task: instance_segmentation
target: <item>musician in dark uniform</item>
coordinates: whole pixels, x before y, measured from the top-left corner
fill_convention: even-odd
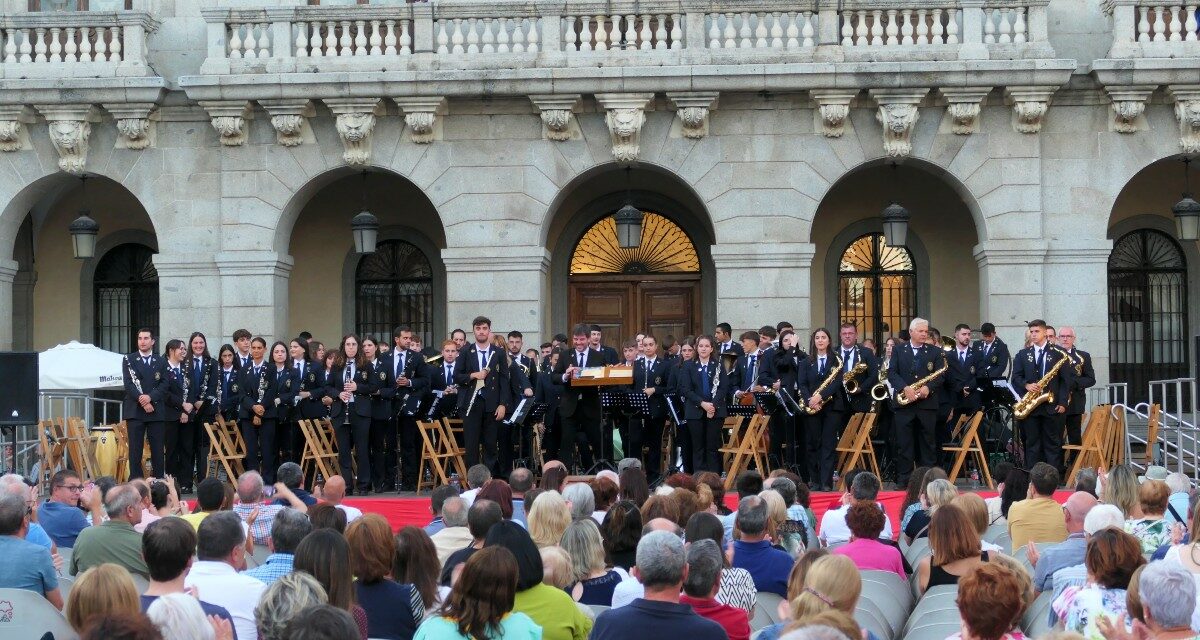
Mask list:
[[[843,424],[847,405],[843,388],[844,365],[838,356],[829,333],[826,328],[817,328],[810,337],[810,355],[801,366],[799,383],[802,405],[806,408],[805,425],[809,484],[817,490],[829,492],[832,488],[832,476],[836,459],[836,449],[838,433]]]
[[[986,322],[981,325],[980,331],[983,338],[976,342],[976,347],[980,354],[980,363],[976,373],[980,386],[986,390],[995,389],[991,381],[1007,379],[1006,373],[1009,367],[1010,355],[1008,347],[998,336],[994,324]],[[1003,393],[1008,394],[1007,389],[1003,389]]]
[[[377,381],[372,375],[372,369],[359,347],[359,341],[356,335],[350,334],[343,338],[334,369],[326,378],[325,393],[335,399],[330,406],[331,422],[334,426],[337,440],[340,472],[349,489],[353,477],[352,452],[357,466],[358,476],[353,485],[360,496],[370,493],[371,467],[369,451],[369,439],[372,417],[371,396],[378,386]]]
[[[238,383],[238,377],[239,371],[235,349],[231,344],[225,344],[220,348],[216,372],[219,392],[217,402],[219,413],[224,420],[228,421],[237,420],[240,398],[240,387]]]
[[[167,376],[168,384],[163,406],[165,445],[165,471],[178,479],[182,476],[182,469],[185,463],[190,464],[194,456],[191,448],[193,424],[188,421],[190,416],[185,406],[186,398],[191,388],[182,364],[185,357],[184,342],[173,338],[166,343],[163,355],[167,365]],[[131,458],[141,463],[141,456],[136,456]]]
[[[659,355],[656,337],[647,333],[642,340],[643,357],[638,359],[634,364],[632,390],[647,395],[649,413],[632,415],[628,425],[629,441],[626,447],[626,456],[642,459],[645,448],[644,465],[648,479],[652,484],[661,472],[662,434],[668,414],[665,395],[668,390],[669,363]]]
[[[690,431],[687,424],[686,411],[684,407],[686,403],[683,384],[687,375],[687,368],[695,365],[696,352],[694,338],[689,336],[681,339],[678,345],[678,353],[669,360],[668,377],[669,393],[674,397],[667,399],[668,405],[674,403],[678,418],[684,422],[676,425],[676,446],[680,452],[681,466],[684,473],[692,474],[698,471],[692,467],[693,461]]]
[[[807,353],[798,346],[798,338],[792,329],[784,329],[779,335],[779,346],[775,348],[772,369],[776,378],[772,386],[779,393],[789,395],[793,401],[797,400],[799,387],[798,382]],[[781,404],[771,422],[771,453],[784,467],[798,469],[803,473],[807,474],[806,453],[805,448],[797,443],[797,435],[800,428],[801,416],[789,415]]]
[[[416,490],[421,445],[416,423],[416,414],[430,386],[430,381],[424,357],[413,349],[413,330],[407,326],[400,326],[393,331],[394,348],[386,361],[390,369],[393,383],[390,393],[392,397],[392,412],[396,427],[388,429],[385,440],[384,478],[382,491],[391,491],[395,489],[396,467],[399,461],[401,491]]]
[[[571,470],[575,460],[574,451],[577,434],[584,434],[586,442],[579,444],[580,462],[585,471],[592,466],[594,455],[602,455],[600,422],[601,418],[601,406],[598,388],[593,386],[579,387],[570,385],[580,369],[603,366],[604,358],[601,352],[589,347],[590,326],[580,324],[573,327],[572,338],[573,349],[559,356],[558,362],[551,375],[551,381],[562,390],[560,395],[559,416],[561,428],[559,459]]]
[[[181,493],[191,493],[193,485],[193,468],[195,472],[195,484],[205,478],[210,444],[204,424],[213,421],[217,412],[216,399],[218,386],[217,377],[217,362],[210,356],[205,335],[199,332],[193,332],[189,339],[190,355],[185,361],[185,374],[189,379],[189,393],[185,401],[190,408],[190,421],[193,425],[192,445],[193,459],[187,463],[178,480]]]
[[[593,366],[617,365],[622,361],[620,355],[615,348],[602,344],[602,328],[598,325],[594,324],[589,326],[589,341],[591,348],[601,353],[601,361]]]
[[[155,341],[152,331],[142,327],[137,334],[138,351],[126,356],[123,374],[124,388],[123,413],[127,426],[129,438],[129,451],[134,453],[130,455],[130,479],[143,477],[141,457],[145,441],[150,440],[152,471],[155,477],[162,478],[165,470],[165,447],[164,404],[168,383],[165,359],[153,353]]]
[[[1082,415],[1086,408],[1086,389],[1093,387],[1097,383],[1090,353],[1075,348],[1076,334],[1073,327],[1063,326],[1058,333],[1059,345],[1074,359],[1070,396],[1065,415],[1066,436],[1069,444],[1076,445],[1081,444],[1081,427]]]
[[[909,341],[894,347],[888,373],[888,380],[894,395],[903,395],[909,402],[903,406],[894,402],[893,424],[897,445],[897,463],[898,485],[906,486],[915,463],[921,466],[935,465],[934,425],[938,408],[937,390],[942,387],[941,376],[930,383],[915,387],[915,383],[931,375],[944,366],[948,368],[944,350],[926,343],[929,330],[929,321],[915,317],[909,324]]]
[[[458,401],[459,414],[463,421],[465,447],[466,451],[464,458],[467,468],[476,464],[480,461],[480,443],[483,447],[483,462],[496,477],[502,476],[498,463],[498,434],[507,410],[505,404],[510,387],[510,371],[503,350],[491,343],[491,320],[480,315],[474,319],[472,324],[475,341],[461,350],[456,362],[455,383],[460,390]]]
[[[327,409],[323,402],[324,395],[324,363],[317,359],[310,343],[302,338],[294,338],[288,346],[292,357],[291,361],[298,385],[295,407],[293,413],[293,421],[307,420],[318,421],[327,415]],[[297,444],[293,445],[293,454],[298,462],[304,448],[302,432]]]
[[[767,358],[759,347],[760,333],[753,331],[746,331],[739,338],[743,348],[743,354],[737,358],[737,366],[739,370],[739,385],[735,392],[735,399],[746,393],[764,392],[773,382],[772,375],[773,363]]]
[[[1012,384],[1017,393],[1023,396],[1032,393],[1051,393],[1054,397],[1032,410],[1025,419],[1016,421],[1023,439],[1026,468],[1032,468],[1037,462],[1046,462],[1057,469],[1061,466],[1062,454],[1062,437],[1065,421],[1065,415],[1072,385],[1073,361],[1063,365],[1047,385],[1041,387],[1040,380],[1049,373],[1060,360],[1068,357],[1047,338],[1045,321],[1038,319],[1028,323],[1031,345],[1018,352],[1013,362]]]
[[[966,324],[958,324],[955,328],[953,338],[955,344],[947,356],[950,367],[943,379],[946,380],[945,389],[952,402],[953,412],[952,424],[956,422],[960,416],[970,416],[982,408],[982,399],[977,380],[977,372],[982,366],[983,355],[977,345],[971,343],[971,328]]]
[[[561,443],[561,433],[560,418],[558,412],[561,397],[564,387],[553,382],[553,372],[563,352],[561,348],[551,347],[548,354],[541,360],[535,386],[535,400],[540,403],[545,403],[547,407],[543,421],[545,428],[542,444],[549,458],[556,456],[560,449]]]
[[[722,322],[716,325],[713,336],[714,340],[714,354],[719,355],[729,352],[735,353],[739,356],[744,355],[744,349],[741,344],[733,340],[732,333],[732,329],[729,323]]]
[[[529,403],[534,401],[537,372],[535,361],[522,352],[523,342],[523,333],[513,330],[508,333],[504,344],[510,367],[510,391],[506,414],[511,420],[520,402],[527,398]],[[532,445],[531,429],[517,424],[501,425],[498,439],[499,443],[499,463],[502,476],[513,469],[514,453],[516,447],[516,458],[526,458]]]
[[[260,470],[267,484],[272,484],[275,470],[275,426],[274,397],[275,367],[266,362],[266,343],[262,337],[254,337],[251,342],[250,352],[251,356],[250,364],[239,372],[238,385],[240,389],[239,406],[239,425],[246,443],[245,470]],[[261,467],[259,461],[260,454],[262,459]]]
[[[852,413],[865,413],[871,411],[872,401],[869,390],[878,381],[879,361],[873,352],[860,344],[856,325],[850,321],[839,326],[839,344],[836,352],[843,364],[843,377],[861,364],[866,365],[866,370],[854,376],[853,380],[857,383],[857,392],[852,394],[842,386],[846,392],[847,407],[846,421]]]
[[[708,336],[700,336],[696,341],[696,360],[683,366],[680,372],[679,387],[685,400],[685,417],[690,435],[692,464],[695,471],[711,471],[719,474],[724,470],[719,449],[721,445],[721,432],[727,412],[727,404],[732,401],[734,390],[740,386],[740,372],[736,366],[736,360],[730,351],[730,365],[728,371],[721,357],[714,354],[714,339]]]
[[[370,399],[372,419],[368,439],[370,449],[371,467],[370,481],[372,492],[383,492],[385,481],[394,486],[394,478],[385,478],[385,448],[387,441],[387,434],[394,425],[391,421],[392,409],[391,399],[394,391],[394,380],[389,357],[380,355],[378,343],[372,337],[364,336],[361,343],[361,348],[370,371],[370,377],[374,386]]]

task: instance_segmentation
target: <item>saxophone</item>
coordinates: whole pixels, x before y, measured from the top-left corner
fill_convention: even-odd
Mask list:
[[[839,360],[833,367],[830,372],[824,380],[814,391],[810,397],[818,397],[837,377],[841,373],[842,365]],[[823,407],[823,403],[818,408],[814,409],[806,402],[801,408],[808,415],[815,415],[820,412]]]
[[[868,370],[868,365],[860,360],[857,364],[845,373],[843,377],[843,384],[848,395],[856,395],[862,390],[859,382],[856,378],[864,373]]]
[[[888,399],[890,393],[888,385],[888,372],[890,365],[890,357],[881,364],[878,376],[878,382],[872,387],[870,392],[872,399],[876,402],[882,402]]]
[[[1027,391],[1023,396],[1013,407],[1014,417],[1020,420],[1027,418],[1036,408],[1047,402],[1054,402],[1054,393],[1044,390],[1067,362],[1074,363],[1075,359],[1058,347],[1048,347],[1047,350],[1052,349],[1059,352],[1063,357],[1050,368],[1036,383],[1042,391]]]
[[[928,375],[916,381],[910,385],[914,388],[919,388],[928,384],[945,374],[948,369],[948,361],[943,357],[943,362],[942,366]],[[911,403],[904,394],[902,389],[895,394],[895,400],[899,406],[906,406]]]

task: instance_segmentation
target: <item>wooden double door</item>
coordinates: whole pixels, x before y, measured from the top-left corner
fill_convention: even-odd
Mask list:
[[[613,347],[620,353],[621,343],[641,332],[649,332],[657,338],[660,344],[665,336],[672,335],[677,341],[685,336],[698,333],[700,320],[699,303],[700,282],[698,278],[680,278],[673,276],[605,276],[573,276],[570,281],[570,299],[569,314],[571,327],[580,322],[598,325],[603,329],[603,343]]]

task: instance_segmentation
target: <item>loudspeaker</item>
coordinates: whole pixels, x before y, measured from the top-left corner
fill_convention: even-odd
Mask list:
[[[0,426],[28,425],[36,424],[38,417],[38,391],[39,383],[38,354],[34,352],[2,352],[0,356]]]

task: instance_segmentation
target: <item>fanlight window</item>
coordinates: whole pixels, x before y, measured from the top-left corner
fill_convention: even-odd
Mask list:
[[[699,273],[700,269],[699,259],[693,244],[684,231],[672,221],[656,213],[644,212],[640,244],[637,248],[626,249],[619,246],[615,220],[610,216],[601,219],[588,230],[578,244],[572,257],[570,271],[572,275],[591,274]]]
[[[843,253],[839,266],[839,319],[844,322],[855,322],[862,338],[872,338],[877,344],[906,327],[916,313],[916,274],[912,254],[907,248],[889,246],[880,232],[861,236],[849,244]]]

